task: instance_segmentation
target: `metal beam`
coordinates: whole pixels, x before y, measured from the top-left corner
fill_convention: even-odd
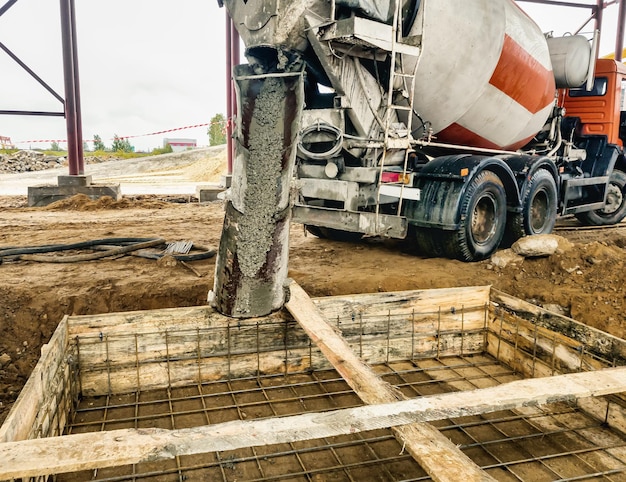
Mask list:
[[[33,111],[11,110],[0,110],[0,115],[15,115],[36,116],[65,117],[65,112],[57,112],[37,111]]]
[[[0,16],[1,16],[16,3],[17,3],[18,0],[8,0],[6,4],[1,7],[0,8]]]
[[[82,143],[82,127],[80,123],[80,103],[78,99],[78,75],[76,37],[75,31],[74,0],[60,0],[61,24],[65,94],[65,111],[68,147],[69,176],[84,175],[84,165]]]
[[[569,1],[553,0],[515,0],[518,2],[534,3],[541,4],[557,6],[561,6],[579,8],[595,9],[597,5],[589,4],[582,4]]]
[[[49,92],[58,100],[62,103],[64,103],[64,99],[50,86],[42,79],[20,59],[5,45],[0,41],[0,48],[32,77]]]
[[[232,61],[232,31],[231,27],[232,21],[229,16],[227,11],[225,11],[226,58],[226,129],[227,151],[227,175],[232,175],[233,169],[233,141],[232,137],[233,131],[233,95],[232,70],[233,66]]]
[[[621,62],[623,59],[624,41],[625,37],[626,17],[626,0],[621,0],[619,3],[619,8],[617,29],[616,36],[615,59],[616,61]]]

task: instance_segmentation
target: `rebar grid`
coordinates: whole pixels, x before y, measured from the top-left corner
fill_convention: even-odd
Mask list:
[[[619,436],[608,431],[602,423],[581,412],[573,406],[561,403],[547,406],[498,412],[454,420],[440,421],[435,424],[443,433],[456,443],[475,461],[498,480],[557,480],[561,481],[598,479],[605,480],[626,480],[626,442]],[[454,383],[462,380],[461,385],[468,384],[473,388],[483,388],[491,384],[497,384],[502,377],[510,377],[512,372],[502,371],[491,373],[488,364],[463,365],[466,356],[450,359],[430,360],[428,372],[448,382],[453,390],[458,390]],[[478,370],[485,372],[485,376],[464,376],[463,371]],[[599,443],[600,438],[608,438],[611,442]],[[482,357],[472,356],[472,361]],[[447,371],[438,373],[431,369]],[[424,362],[417,362],[418,366]]]
[[[498,480],[625,480],[626,442],[596,421],[564,403],[547,407],[509,411],[435,422],[436,426],[474,460]],[[272,417],[358,406],[362,403],[335,371],[325,370],[286,376],[282,374],[216,381],[186,387],[84,399],[74,415],[74,422],[67,433],[135,427],[181,428],[229,421]],[[56,480],[179,480],[263,481],[268,480],[392,480],[413,481],[430,479],[394,438],[388,429],[349,436],[195,456],[184,456],[172,461],[101,470],[95,473],[58,476]],[[522,377],[487,354],[383,363],[374,367],[381,377],[412,397],[494,385]]]
[[[237,320],[222,326],[184,330],[167,330],[155,332],[89,336],[77,337],[74,342],[80,352],[91,352],[85,363],[80,362],[82,373],[99,372],[106,374],[109,393],[116,393],[114,375],[123,369],[127,378],[133,371],[137,389],[144,389],[142,381],[144,367],[159,363],[167,364],[167,386],[171,385],[170,365],[195,362],[198,370],[197,381],[202,382],[202,365],[210,364],[213,359],[225,360],[220,373],[239,378],[243,375],[235,372],[235,361],[244,359],[256,362],[256,374],[267,372],[263,364],[263,357],[281,350],[284,355],[283,369],[285,373],[295,373],[299,367],[289,366],[293,359],[307,358],[308,368],[329,368],[318,350],[294,321],[276,320],[265,322]],[[532,348],[518,343],[521,318],[508,315],[497,309],[494,319],[489,319],[490,310],[488,305],[445,310],[393,313],[370,315],[356,313],[331,320],[355,352],[370,364],[410,359],[431,358],[460,354],[478,354],[485,351],[490,333],[498,339],[495,357],[499,360],[501,344],[509,343],[515,351],[524,352],[532,359],[534,376],[535,364],[549,365],[554,375],[558,372],[556,344],[563,344],[565,338],[546,334],[547,330],[534,327]],[[576,370],[592,370],[598,367],[615,365],[616,361],[608,359],[592,348],[573,340],[564,346],[579,353],[580,365]],[[135,358],[116,359],[118,351],[130,353],[134,350]],[[269,332],[275,333],[282,332],[281,340],[265,335]],[[465,319],[471,315],[475,320],[467,327]],[[482,314],[484,320],[477,325],[476,318]],[[546,353],[546,345],[553,348],[553,353]],[[159,343],[164,349],[150,350]],[[219,338],[225,340],[221,345],[214,342]],[[170,353],[171,345],[179,347]]]
[[[176,429],[236,420],[268,418],[363,405],[356,395],[329,365],[296,322],[282,321],[261,322],[234,321],[220,327],[75,338],[81,371],[99,371],[110,391],[99,397],[85,398],[72,415],[72,423],[65,433],[145,427]],[[556,353],[557,335],[540,328],[528,328],[528,322],[509,315],[491,311],[488,306],[462,307],[457,309],[366,315],[359,313],[331,320],[354,350],[374,368],[382,378],[411,397],[487,387],[521,378],[517,361],[524,359],[535,370],[557,374],[562,367]],[[625,480],[626,442],[594,420],[568,406],[561,405],[538,409],[523,409],[433,423],[497,480]],[[349,436],[194,456],[183,456],[171,461],[100,470],[92,473],[58,476],[58,480],[328,480],[431,480],[420,466],[401,448],[388,429]],[[574,371],[591,370],[612,364],[588,347],[560,336],[557,342],[579,357]],[[162,388],[145,387],[145,372],[157,364],[165,372]],[[135,380],[136,391],[117,395],[111,389],[122,374]],[[194,363],[195,371],[184,386],[179,386],[180,364]],[[500,350],[515,351],[511,368],[499,363]],[[280,361],[268,370],[265,357]],[[117,353],[131,354],[130,358],[117,358]],[[242,359],[247,370],[241,371]]]
[[[77,360],[77,352],[76,347],[69,347],[66,352],[61,355],[63,359],[55,369],[54,372],[40,375],[49,377],[49,384],[57,389],[52,392],[45,392],[35,423],[31,430],[30,438],[41,438],[59,436],[63,434],[70,416],[77,406],[80,396],[79,371]]]

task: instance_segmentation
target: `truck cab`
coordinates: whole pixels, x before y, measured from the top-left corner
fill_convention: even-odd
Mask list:
[[[626,143],[626,65],[611,59],[598,59],[596,66],[595,80],[592,88],[589,92],[583,87],[568,90],[564,92],[563,105],[566,110],[566,116],[580,118],[580,129],[578,134],[583,136],[594,135],[605,135],[609,144],[613,144],[623,148]]]

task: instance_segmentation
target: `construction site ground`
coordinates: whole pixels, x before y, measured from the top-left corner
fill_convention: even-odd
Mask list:
[[[574,243],[570,248],[549,257],[525,260],[522,264],[499,268],[489,261],[467,263],[446,259],[428,259],[417,254],[408,242],[374,239],[353,243],[319,239],[305,233],[302,225],[292,224],[289,275],[312,296],[318,296],[462,286],[489,285],[523,299],[564,311],[571,317],[619,336],[626,337],[625,295],[626,225],[602,229],[580,229],[575,220],[569,219],[560,223],[556,233]],[[166,257],[157,261],[126,255],[112,259],[64,264],[40,263],[29,261],[6,261],[0,265],[0,423],[5,419],[11,406],[39,358],[41,346],[47,342],[64,314],[89,314],[198,305],[204,304],[213,285],[215,258],[183,264]],[[92,201],[85,197],[75,197],[44,208],[27,208],[25,196],[0,196],[0,247],[57,244],[112,237],[162,237],[169,241],[190,240],[197,244],[217,248],[220,239],[224,204],[220,201],[201,205],[189,196],[141,195],[127,197],[117,202],[107,199]]]

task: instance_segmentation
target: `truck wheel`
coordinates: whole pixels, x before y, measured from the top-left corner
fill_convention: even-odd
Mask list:
[[[626,215],[626,173],[619,170],[614,170],[610,177],[605,207],[598,210],[576,214],[577,219],[582,223],[586,225],[610,225],[619,223]]]
[[[326,237],[322,234],[322,229],[318,226],[312,225],[305,225],[305,228],[307,232],[317,237],[322,239]]]
[[[323,239],[329,239],[337,241],[348,242],[357,242],[362,239],[363,235],[362,233],[353,232],[340,230],[332,228],[322,227],[311,225],[306,225],[307,231],[317,237]]]
[[[503,184],[499,177],[491,171],[482,171],[472,179],[462,201],[460,210],[461,228],[449,234],[446,246],[446,254],[464,261],[477,261],[489,257],[498,247],[503,237],[506,221],[506,196]]]
[[[551,232],[556,221],[557,211],[557,190],[556,183],[552,175],[546,169],[541,169],[535,172],[528,183],[522,199],[522,212],[510,215],[508,219],[505,236],[506,244],[511,244],[521,237],[528,235],[547,234]]]
[[[410,226],[410,232],[413,231],[412,236],[418,253],[428,257],[441,257],[445,255],[444,249],[445,235],[442,230],[438,229],[414,227]]]

